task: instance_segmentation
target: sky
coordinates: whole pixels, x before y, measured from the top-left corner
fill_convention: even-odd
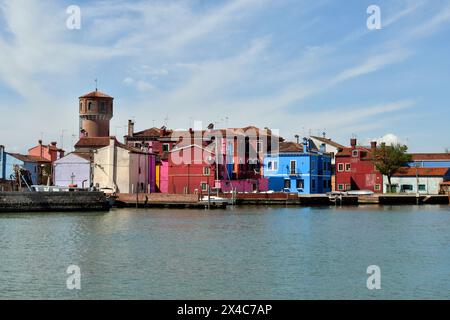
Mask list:
[[[285,139],[294,141],[294,135],[325,135],[338,142],[348,145],[350,137],[356,137],[362,145],[372,141],[399,141],[408,145],[412,152],[443,152],[450,147],[450,89],[450,0],[345,0],[208,0],[164,1],[122,0],[104,1],[0,0],[0,142],[11,152],[25,152],[42,138],[46,144],[55,141],[69,151],[78,138],[78,97],[95,89],[95,79],[98,79],[98,89],[114,97],[114,116],[111,122],[111,134],[123,138],[128,119],[136,120],[136,130],[165,126],[176,129],[193,127],[194,121],[202,121],[205,128],[211,122],[217,127],[241,127],[250,125],[278,129]],[[381,14],[381,29],[369,29],[367,7],[377,4]],[[66,27],[70,15],[66,9],[73,4],[80,8],[80,30]]]

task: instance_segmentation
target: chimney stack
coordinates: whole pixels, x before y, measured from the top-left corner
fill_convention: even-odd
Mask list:
[[[376,141],[372,141],[371,144],[371,148],[372,152],[375,152],[377,148],[377,142]]]
[[[57,143],[58,142],[51,142],[51,145],[56,147]]]
[[[128,136],[132,137],[134,134],[134,122],[132,120],[128,120]]]
[[[356,138],[352,138],[350,141],[351,148],[352,146],[353,148],[356,147],[357,143],[357,139]]]

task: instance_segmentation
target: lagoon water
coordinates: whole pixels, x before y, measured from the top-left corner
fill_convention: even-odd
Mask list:
[[[361,207],[332,208],[237,207],[224,210],[116,209],[108,213],[12,214],[0,215],[0,298],[7,299],[342,299],[450,299],[450,206],[401,206],[395,207]],[[81,268],[81,290],[66,289],[67,267],[74,264]],[[366,272],[369,265],[378,265],[381,270],[381,290],[368,290],[366,284],[368,276]]]

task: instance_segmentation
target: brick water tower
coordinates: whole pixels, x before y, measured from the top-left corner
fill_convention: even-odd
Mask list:
[[[79,96],[80,133],[80,137],[110,137],[110,121],[113,116],[113,97],[110,96],[101,92],[96,89],[96,90],[80,97]]]

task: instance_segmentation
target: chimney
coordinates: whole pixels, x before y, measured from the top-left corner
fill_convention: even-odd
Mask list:
[[[373,153],[376,152],[377,147],[377,143],[376,141],[372,141],[371,144],[371,150]]]
[[[134,122],[132,120],[128,120],[128,136],[131,137],[134,135]]]
[[[350,141],[351,148],[352,146],[353,148],[356,147],[357,143],[357,139],[356,138],[352,138]]]
[[[43,141],[42,143],[42,140],[38,140],[38,144],[41,145],[42,145]]]
[[[55,147],[56,147],[57,143],[58,142],[51,142],[51,145]]]
[[[308,141],[309,142],[307,138],[303,138],[303,152],[307,153],[308,151],[309,153],[309,145]]]

